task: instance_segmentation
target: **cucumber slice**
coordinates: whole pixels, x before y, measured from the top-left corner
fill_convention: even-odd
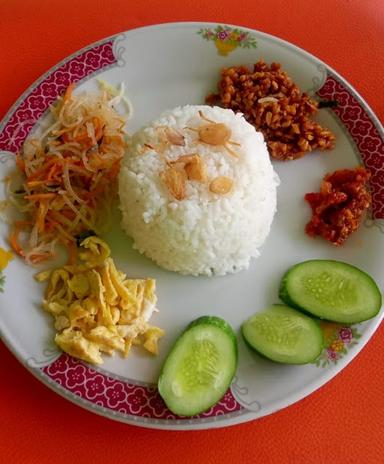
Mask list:
[[[164,362],[158,382],[158,390],[167,406],[173,413],[183,416],[192,416],[205,411],[218,402],[225,394],[236,372],[238,351],[235,333],[229,324],[222,319],[214,316],[203,316],[192,322],[188,326],[178,339]]]
[[[242,324],[242,333],[246,343],[260,354],[276,362],[291,364],[305,364],[314,361],[320,354],[323,348],[323,338],[321,330],[317,323],[312,319],[296,310],[284,305],[273,305],[265,310],[255,314]]]
[[[343,262],[328,260],[310,260],[298,264],[289,269],[283,277],[280,288],[279,295],[283,302],[325,320],[349,324],[365,321],[377,315],[382,305],[382,297],[376,283],[368,274],[353,266]]]

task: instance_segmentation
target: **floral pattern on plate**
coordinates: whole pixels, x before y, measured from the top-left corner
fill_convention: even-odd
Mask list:
[[[155,386],[139,385],[112,377],[94,369],[64,353],[58,359],[42,369],[43,373],[66,390],[83,399],[102,407],[122,414],[158,419],[187,420],[191,418],[177,416],[167,409]],[[239,411],[243,409],[233,396],[230,388],[223,398],[214,406],[204,413],[193,417],[197,419],[219,416]]]
[[[234,28],[227,26],[218,25],[216,28],[203,28],[198,31],[198,34],[202,36],[202,38],[208,41],[213,41],[219,54],[223,56],[226,56],[237,48],[256,48],[257,44],[256,40],[251,33],[238,28]]]
[[[331,364],[335,364],[345,355],[351,347],[357,344],[357,341],[361,336],[357,328],[336,323],[328,322],[321,322],[320,326],[322,330],[324,339],[324,350],[313,364],[319,367],[325,367]]]

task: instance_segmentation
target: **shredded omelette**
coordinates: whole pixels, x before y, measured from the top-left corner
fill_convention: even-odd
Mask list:
[[[79,255],[79,264],[69,265],[50,271],[43,271],[35,276],[39,282],[48,281],[42,308],[54,317],[56,331],[55,342],[61,349],[72,356],[93,364],[103,364],[102,354],[112,355],[116,350],[127,357],[132,345],[141,345],[148,351],[154,354],[158,354],[158,339],[164,335],[163,329],[147,324],[152,312],[156,310],[155,279],[128,279],[124,273],[116,269],[107,244],[95,235],[82,240]]]

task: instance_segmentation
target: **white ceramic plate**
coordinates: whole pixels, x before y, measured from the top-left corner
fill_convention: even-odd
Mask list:
[[[383,312],[372,320],[351,328],[324,323],[326,348],[317,363],[299,367],[274,364],[250,353],[239,336],[239,368],[232,386],[220,403],[206,413],[194,418],[178,418],[167,410],[157,392],[155,385],[161,364],[175,338],[192,319],[205,314],[218,315],[228,320],[238,332],[241,323],[251,314],[267,305],[278,302],[277,291],[282,274],[292,264],[311,258],[328,258],[346,261],[366,270],[380,283],[383,279],[384,160],[383,128],[365,102],[337,73],[308,53],[280,39],[255,31],[238,27],[204,23],[176,23],[137,29],[106,39],[75,54],[57,65],[31,86],[12,107],[0,125],[1,176],[14,167],[13,156],[27,136],[43,123],[48,105],[73,81],[78,81],[78,91],[96,89],[96,75],[114,85],[123,81],[136,111],[128,129],[134,131],[165,109],[184,104],[201,104],[208,93],[215,91],[220,69],[225,66],[254,63],[259,59],[280,62],[303,91],[340,101],[337,109],[320,110],[319,121],[333,130],[337,138],[336,148],[329,152],[311,154],[298,161],[273,164],[281,179],[278,195],[278,212],[260,258],[253,261],[249,270],[225,277],[211,278],[186,277],[162,270],[132,249],[131,244],[119,228],[118,221],[107,237],[119,266],[131,276],[154,276],[157,280],[160,313],[151,318],[153,322],[166,330],[167,335],[161,342],[161,355],[155,359],[136,349],[127,360],[120,357],[106,358],[102,368],[92,368],[59,352],[52,342],[54,333],[52,319],[39,308],[44,287],[33,280],[34,271],[18,259],[13,260],[5,271],[4,292],[0,294],[1,317],[0,324],[3,340],[22,363],[39,379],[62,396],[92,411],[122,422],[163,429],[202,429],[241,423],[272,413],[308,395],[332,378],[352,360],[368,341],[381,321]],[[362,162],[372,170],[373,209],[362,227],[339,249],[320,239],[309,239],[303,231],[310,215],[310,211],[302,196],[307,192],[317,190],[324,173],[340,168],[355,166]],[[7,224],[0,224],[0,245],[6,247]]]

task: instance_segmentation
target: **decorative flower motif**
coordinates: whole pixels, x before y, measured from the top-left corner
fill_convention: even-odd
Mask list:
[[[350,347],[356,344],[361,335],[358,332],[354,327],[346,327],[341,324],[329,322],[320,322],[320,328],[322,329],[324,342],[324,350],[313,364],[319,367],[326,367],[331,363],[336,364],[338,360],[342,358],[347,352],[347,347]]]
[[[347,91],[343,90],[343,91],[338,92],[331,96],[335,100],[337,95],[337,99],[339,106],[340,107],[348,107],[350,102],[350,95]]]
[[[85,64],[92,67],[92,68],[97,69],[99,66],[100,61],[100,57],[98,54],[91,52],[90,51],[85,59]]]
[[[339,336],[342,341],[346,344],[347,344],[351,343],[353,335],[350,327],[342,327],[339,331]]]
[[[93,399],[98,396],[104,393],[105,387],[104,377],[100,374],[96,374],[95,376],[88,379],[85,383],[85,393],[87,398],[89,399]]]
[[[80,78],[83,76],[85,68],[84,63],[81,62],[76,60],[73,60],[69,65],[69,73],[73,76],[79,78]]]
[[[71,80],[71,76],[69,72],[65,71],[58,70],[56,73],[55,78],[55,82],[57,85],[58,86],[68,86]],[[57,96],[57,92],[56,90],[56,94]]]
[[[30,99],[30,108],[33,110],[39,110],[43,111],[46,109],[47,101],[46,103],[46,98],[41,95],[37,95],[35,96],[31,96]]]
[[[108,46],[102,46],[100,53],[100,55],[103,57],[101,58],[110,62],[113,62],[115,59],[112,49]]]
[[[223,26],[219,25],[213,29],[207,28],[199,29],[198,34],[208,41],[214,41],[216,47],[219,53],[224,56],[228,55],[231,52],[238,47],[247,48],[256,48],[256,41],[253,35],[247,32],[237,28],[232,28],[228,26]]]
[[[29,109],[24,109],[26,110],[22,110],[18,113],[19,121],[24,121],[33,120],[33,114],[31,110]]]
[[[223,41],[225,40],[230,36],[230,32],[227,30],[223,30],[217,33],[217,38]]]
[[[115,381],[115,383],[110,387],[106,389],[105,394],[106,394],[108,407],[114,409],[121,403],[125,402],[127,399],[127,395],[125,391],[124,384],[120,382]]]
[[[368,136],[363,139],[363,140],[359,146],[359,148],[363,151],[365,151],[372,153],[372,158],[373,157],[375,157],[373,153],[372,152],[376,151],[380,144],[380,139],[378,138]],[[384,164],[381,165],[384,166]]]
[[[128,394],[127,399],[130,406],[130,412],[133,414],[139,414],[144,407],[148,405],[148,400],[147,393],[144,388],[142,388],[138,387],[133,389],[132,393]]]
[[[42,86],[42,93],[47,97],[51,97],[50,100],[57,98],[58,94],[58,88],[56,84],[54,83],[43,83]]]
[[[344,112],[343,117],[345,121],[349,120],[352,121],[356,121],[360,116],[362,112],[362,111],[361,107],[357,106],[353,107],[349,106],[345,108]]]
[[[47,368],[52,375],[62,374],[66,372],[69,368],[68,361],[69,356],[63,353],[60,357],[47,367]]]
[[[72,388],[76,386],[84,384],[85,380],[86,380],[85,375],[85,368],[82,364],[78,364],[78,365],[72,368],[68,369],[67,373],[66,374],[66,385],[70,388]]]
[[[375,171],[372,175],[370,182],[371,184],[375,184],[379,188],[384,185],[384,170],[382,171]],[[384,160],[381,161],[383,162],[382,165],[381,163],[379,167],[384,167],[384,161]],[[367,160],[367,166],[369,166]]]
[[[334,340],[329,348],[333,351],[337,353],[342,351],[344,349],[344,345],[343,340]]]
[[[351,130],[352,135],[357,136],[365,135],[369,133],[370,127],[372,125],[368,122],[366,122],[358,121]]]

